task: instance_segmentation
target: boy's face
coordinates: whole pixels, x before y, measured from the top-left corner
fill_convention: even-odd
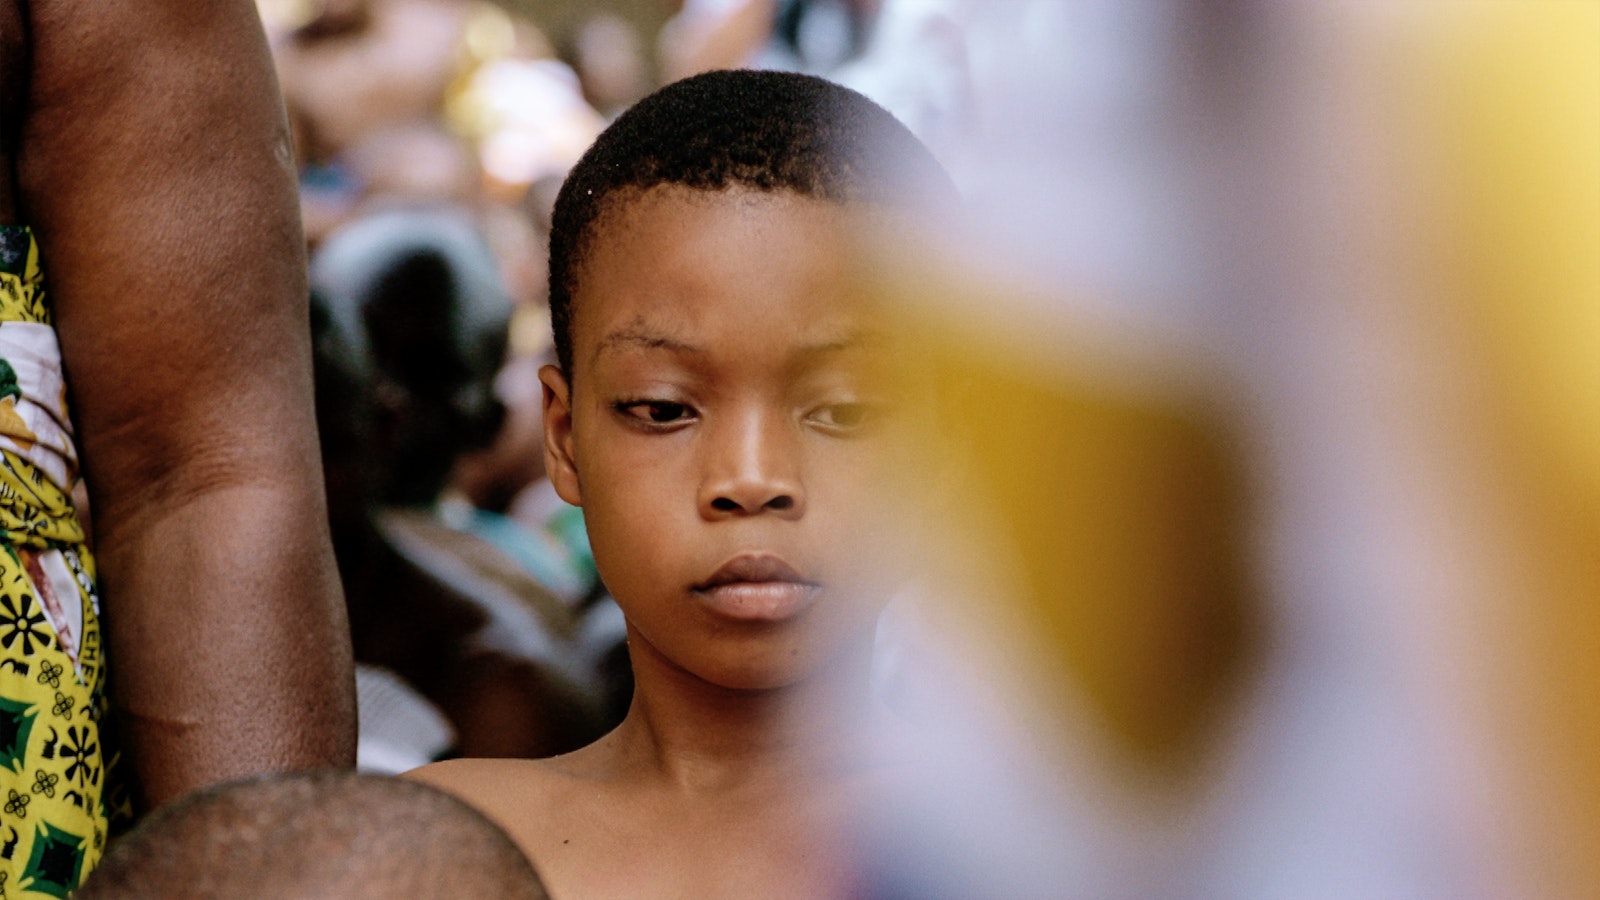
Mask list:
[[[584,507],[595,557],[603,579],[629,619],[633,640],[700,678],[731,688],[775,688],[870,647],[875,617],[893,581],[881,551],[888,536],[885,463],[900,430],[882,379],[887,338],[847,278],[851,211],[839,205],[786,192],[768,193],[736,188],[716,193],[663,185],[622,199],[604,212],[590,240],[574,302],[572,383],[554,367],[544,368],[547,466],[560,496]]]

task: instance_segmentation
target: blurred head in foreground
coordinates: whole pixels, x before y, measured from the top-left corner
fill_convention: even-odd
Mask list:
[[[110,847],[100,866],[76,897],[92,900],[164,897],[291,900],[316,898],[469,897],[539,900],[547,896],[535,871],[506,835],[479,813],[449,795],[412,782],[343,770],[273,776],[231,783],[203,791],[157,811]]]

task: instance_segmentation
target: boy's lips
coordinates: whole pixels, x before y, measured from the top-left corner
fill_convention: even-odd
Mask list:
[[[783,559],[767,553],[749,553],[736,556],[725,562],[706,580],[693,586],[693,593],[715,612],[728,618],[752,622],[774,622],[789,619],[810,606],[820,593],[820,585],[803,577]]]

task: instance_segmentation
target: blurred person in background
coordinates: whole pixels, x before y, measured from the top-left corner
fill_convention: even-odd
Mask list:
[[[565,54],[578,77],[586,100],[609,121],[647,93],[651,86],[651,73],[643,43],[634,27],[625,19],[615,13],[599,12],[578,25],[568,44]]]
[[[506,363],[495,377],[494,391],[507,413],[494,442],[481,450],[465,453],[458,459],[446,498],[447,518],[493,542],[512,555],[549,588],[571,604],[582,605],[598,599],[599,584],[582,526],[582,511],[559,500],[545,475],[542,447],[542,397],[536,371],[554,359],[546,279],[551,211],[562,177],[550,175],[531,185],[517,212],[517,229],[507,229],[501,241],[516,243],[501,250],[502,242],[493,242],[504,266],[509,251],[523,255],[518,264],[538,264],[537,292],[519,295],[511,319]]]
[[[308,237],[313,245],[333,227],[353,213],[365,191],[360,173],[352,172],[341,155],[374,133],[416,122],[438,121],[446,93],[460,63],[460,46],[466,34],[471,4],[457,0],[327,0],[298,9],[296,19],[280,22],[274,42],[275,59],[294,130]]]
[[[493,515],[506,512],[516,494],[540,479],[539,454],[525,452],[529,436],[537,432],[537,389],[530,402],[515,376],[549,349],[544,270],[549,204],[566,168],[599,129],[599,116],[584,104],[577,77],[550,56],[550,48],[536,26],[489,3],[460,0],[331,0],[309,3],[265,3],[277,25],[277,59],[291,111],[298,113],[303,202],[312,246],[338,225],[382,209],[443,208],[472,220],[493,251],[512,302],[509,353],[494,391],[507,410],[504,428],[491,446],[464,453],[452,494]],[[564,593],[587,594],[592,584],[569,586],[564,575],[544,570]],[[615,23],[600,22],[599,32],[613,34]],[[338,77],[356,70],[360,78]]]
[[[10,896],[64,896],[93,868],[107,841],[108,818],[159,806],[207,784],[263,771],[348,765],[353,761],[353,699],[346,623],[328,538],[312,404],[302,234],[296,217],[291,147],[260,21],[249,0],[207,3],[0,4],[0,98],[7,127],[0,189],[0,530],[4,592],[0,602],[1,884]],[[79,526],[70,495],[78,479],[78,448],[94,514],[92,535]]]
[[[559,752],[593,736],[600,705],[589,663],[575,645],[583,610],[566,602],[509,554],[441,506],[442,496],[461,455],[487,446],[501,428],[502,411],[492,389],[504,355],[511,305],[489,246],[465,210],[437,207],[375,211],[335,230],[314,255],[311,268],[318,337],[319,395],[335,540],[350,606],[361,699],[362,768],[393,772],[446,754],[530,756]]]
[[[569,166],[601,127],[602,119],[583,99],[577,74],[554,57],[550,43],[534,23],[486,0],[320,0],[308,3],[263,3],[275,11],[275,56],[295,131],[308,236],[313,245],[330,229],[357,212],[364,198],[374,191],[349,157],[357,146],[378,133],[425,123],[445,129],[467,144],[476,161],[481,203],[514,205],[531,182]]]
[[[326,162],[371,132],[393,123],[436,117],[462,61],[461,54],[476,5],[470,0],[321,0],[302,11],[297,22],[276,38],[275,47],[285,97],[305,131],[300,135],[307,162]]]
[[[446,753],[523,756],[567,747],[592,726],[589,653],[605,657],[621,652],[621,635],[601,600],[577,511],[542,505],[534,515],[507,515],[519,494],[536,494],[542,473],[528,440],[538,432],[537,390],[520,389],[515,377],[542,358],[544,311],[544,238],[531,184],[558,177],[600,125],[569,69],[555,59],[538,28],[492,4],[459,0],[365,0],[311,5],[280,18],[277,54],[291,110],[299,114],[303,201],[313,234],[313,279],[323,316],[319,353],[321,402],[340,556],[353,611],[362,698],[362,766],[392,772]],[[380,763],[377,745],[409,729],[423,757]]]

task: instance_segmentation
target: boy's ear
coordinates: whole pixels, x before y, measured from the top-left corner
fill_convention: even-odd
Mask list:
[[[572,416],[570,383],[556,365],[543,365],[538,373],[543,389],[543,421],[545,464],[547,474],[558,495],[565,501],[575,506],[583,506],[573,450]]]

